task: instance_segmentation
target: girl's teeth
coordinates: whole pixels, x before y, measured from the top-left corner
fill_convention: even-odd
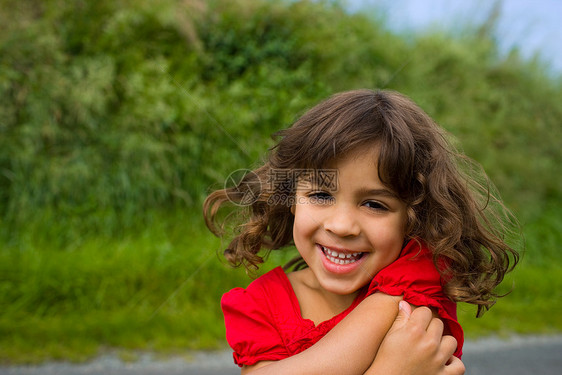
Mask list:
[[[357,261],[360,256],[363,253],[353,253],[355,254],[347,253],[340,253],[332,250],[323,246],[322,245],[322,250],[323,250],[327,258],[332,262],[338,264],[348,264]]]

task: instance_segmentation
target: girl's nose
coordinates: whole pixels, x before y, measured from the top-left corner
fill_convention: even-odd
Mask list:
[[[324,219],[324,228],[327,232],[332,233],[340,237],[358,236],[360,233],[360,227],[356,213],[351,209],[345,205],[335,203],[330,212],[329,212]]]

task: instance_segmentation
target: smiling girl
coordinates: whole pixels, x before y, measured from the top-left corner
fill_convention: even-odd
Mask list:
[[[247,219],[224,253],[232,264],[255,268],[264,260],[258,253],[263,249],[279,249],[294,244],[301,256],[284,270],[278,267],[252,282],[246,289],[236,288],[225,294],[222,300],[227,339],[234,350],[234,359],[244,373],[299,374],[349,374],[380,373],[381,353],[385,353],[383,367],[400,369],[395,373],[456,374],[464,372],[460,359],[464,335],[456,317],[456,302],[469,302],[478,305],[478,316],[495,302],[494,289],[517,262],[518,254],[503,241],[508,226],[502,224],[507,211],[496,197],[474,177],[467,177],[459,168],[459,160],[468,160],[454,152],[447,142],[443,131],[412,101],[397,92],[358,90],[335,95],[308,111],[292,127],[281,132],[281,140],[271,151],[265,164],[248,175],[235,187],[214,192],[206,200],[204,208],[207,225],[216,235],[221,235],[214,222],[218,209],[227,202],[241,203],[246,196],[257,197],[248,207]],[[394,321],[401,299],[415,306],[428,306],[437,319],[426,319],[424,330],[452,335],[425,345],[433,351],[408,370],[405,359],[395,356],[383,341]]]

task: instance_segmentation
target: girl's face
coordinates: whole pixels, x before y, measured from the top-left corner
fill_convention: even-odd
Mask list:
[[[294,241],[299,252],[308,265],[318,283],[318,287],[325,291],[339,295],[349,295],[355,293],[369,282],[377,272],[397,259],[404,241],[407,217],[406,204],[399,200],[391,190],[383,185],[378,176],[377,168],[378,148],[359,148],[343,158],[337,160],[330,168],[337,170],[337,190],[299,183],[293,208],[295,218],[293,231]]]

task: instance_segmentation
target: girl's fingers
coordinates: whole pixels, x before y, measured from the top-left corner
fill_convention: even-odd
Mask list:
[[[444,323],[438,318],[433,318],[433,315],[432,318],[427,328],[427,331],[430,336],[431,334],[431,337],[440,338],[443,334],[444,327]]]
[[[403,300],[402,299],[399,303],[399,315],[402,314],[406,320],[410,318],[412,312],[412,308],[409,303]]]
[[[457,341],[453,336],[449,335],[443,336],[444,324],[439,318],[435,318],[431,310],[426,307],[417,307],[411,314],[406,324],[410,326],[410,335],[416,336],[430,345],[425,347],[430,349],[434,358],[442,367],[438,374],[447,375],[461,375],[465,373],[465,367],[461,360],[453,356],[457,346]]]
[[[457,341],[453,336],[449,335],[446,335],[442,337],[441,341],[441,345],[440,347],[445,357],[449,357],[453,355],[456,350],[457,346]]]
[[[458,358],[453,356],[450,360],[445,367],[443,371],[443,375],[461,375],[465,374],[466,369],[462,361]]]
[[[426,330],[430,324],[433,318],[433,315],[430,309],[424,306],[415,309],[411,314],[408,323],[414,326],[418,326]]]
[[[457,357],[454,357],[453,355],[457,347],[457,341],[453,336],[447,335],[442,337],[436,357],[441,363],[445,363],[445,366],[452,364]]]

